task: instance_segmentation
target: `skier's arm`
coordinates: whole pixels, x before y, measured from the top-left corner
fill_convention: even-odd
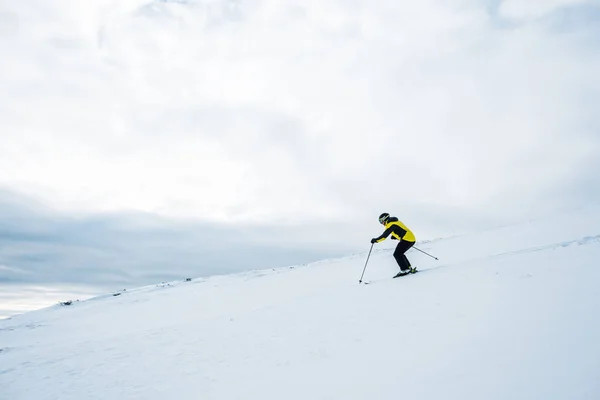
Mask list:
[[[394,230],[394,225],[393,225],[388,228],[378,237],[373,240],[376,242],[380,242],[386,239]]]
[[[392,232],[394,233],[400,238],[404,237],[404,236],[407,232],[399,226],[397,225],[392,225],[384,231],[379,237],[375,238],[374,237],[374,242],[380,242],[386,239]]]

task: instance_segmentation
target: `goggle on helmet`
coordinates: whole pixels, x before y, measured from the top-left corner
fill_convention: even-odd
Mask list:
[[[391,216],[387,213],[384,213],[379,216],[379,222],[383,225],[385,224],[390,217]]]

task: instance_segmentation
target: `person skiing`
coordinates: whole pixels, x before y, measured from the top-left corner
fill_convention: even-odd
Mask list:
[[[393,254],[394,257],[400,268],[400,271],[394,278],[406,275],[410,273],[416,273],[417,269],[412,267],[405,254],[415,243],[416,239],[412,231],[405,225],[395,217],[391,217],[388,213],[382,213],[379,217],[379,222],[385,226],[385,230],[379,237],[371,239],[372,244],[380,242],[386,239],[391,233],[391,239],[400,241],[399,242]]]

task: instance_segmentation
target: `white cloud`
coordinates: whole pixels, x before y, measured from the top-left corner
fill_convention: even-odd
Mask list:
[[[5,265],[0,264],[0,272],[3,274],[9,274],[7,273],[16,274],[31,274],[31,272],[18,268],[13,267],[9,267]]]
[[[588,0],[530,0],[526,1],[516,0],[502,0],[499,8],[501,15],[510,18],[520,19],[529,18],[537,18],[547,15],[560,8],[563,7],[575,6],[595,2]]]
[[[592,102],[582,102],[583,97],[598,99],[599,89],[597,45],[593,53],[584,34],[560,34],[543,25],[525,22],[514,29],[500,28],[480,2],[320,1],[191,1],[187,2],[93,1],[78,3],[56,1],[1,4],[0,15],[10,16],[14,29],[0,30],[0,49],[5,56],[0,76],[0,115],[2,126],[0,154],[0,184],[34,195],[59,208],[84,211],[133,209],[216,220],[230,219],[295,221],[375,218],[382,210],[407,214],[413,222],[428,215],[452,210],[496,217],[512,217],[577,201],[566,196],[562,189],[587,170],[598,149],[598,140],[588,134],[599,121]],[[557,1],[520,7],[510,0],[500,4],[500,15],[512,17],[546,15],[569,1]]]

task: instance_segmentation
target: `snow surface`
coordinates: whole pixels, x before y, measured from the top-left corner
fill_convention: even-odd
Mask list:
[[[0,400],[83,399],[489,399],[600,399],[600,268],[600,211],[599,207],[465,236],[417,244],[421,249],[440,257],[438,262],[412,249],[407,256],[422,272],[404,278],[390,279],[397,270],[387,241],[373,250],[364,278],[370,285],[358,284],[367,253],[307,265],[154,285],[75,302],[69,306],[59,305],[0,321]]]

